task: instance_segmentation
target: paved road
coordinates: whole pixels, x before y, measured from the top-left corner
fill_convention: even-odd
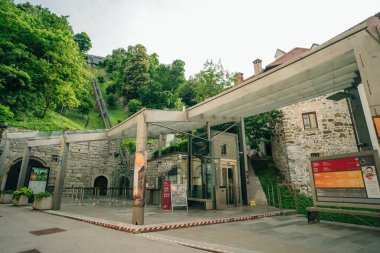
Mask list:
[[[99,252],[103,253],[110,252],[163,252],[168,253],[173,252],[204,252],[196,249],[149,239],[129,233],[117,231],[73,220],[44,213],[26,208],[10,206],[11,205],[0,205],[0,253],[13,253],[26,251],[36,249],[40,252],[44,253],[57,252],[67,252],[74,253],[79,252],[83,253],[88,252]],[[46,229],[55,227],[67,230],[65,231],[52,234],[38,236],[31,234],[30,231]]]
[[[148,235],[157,238],[166,239],[179,242],[180,241],[208,245],[217,245],[218,248],[230,249],[235,252],[247,252],[252,251],[270,253],[337,253],[380,253],[380,229],[369,228],[360,226],[328,222],[308,225],[305,217],[298,215],[292,216],[280,216],[268,218],[230,223],[196,227],[191,228],[156,232]]]
[[[163,252],[167,253],[174,252],[209,252],[264,253],[323,253],[378,253],[380,248],[380,229],[374,229],[336,223],[307,224],[306,219],[301,216],[280,216],[268,218],[179,229],[156,232],[152,233],[134,234],[118,231],[81,222],[25,208],[8,205],[0,205],[0,253],[13,253],[36,249],[41,253],[70,252]],[[55,227],[63,229],[66,231],[46,235],[36,236],[29,232]]]

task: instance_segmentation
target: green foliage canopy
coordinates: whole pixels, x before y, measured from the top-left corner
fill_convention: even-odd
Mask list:
[[[217,63],[207,60],[204,64],[203,69],[198,73],[194,76],[190,77],[188,81],[188,85],[189,85],[194,94],[190,96],[194,102],[198,103],[203,101],[207,98],[211,97],[218,94],[231,86],[233,81],[233,75],[224,69],[220,61]]]
[[[74,35],[74,40],[78,45],[79,49],[83,55],[84,54],[85,54],[91,49],[92,45],[91,41],[89,37],[85,32],[81,32]]]
[[[186,83],[184,62],[180,60],[175,60],[170,64],[160,64],[158,55],[154,53],[149,55],[145,47],[140,44],[133,46],[129,46],[127,50],[120,48],[113,51],[111,55],[108,55],[102,64],[105,68],[109,76],[106,91],[108,95],[114,95],[123,97],[125,104],[129,104],[130,101],[135,99],[141,102],[142,106],[157,109],[181,109],[183,104],[178,95],[179,88]]]
[[[29,115],[38,115],[43,118],[49,109],[54,109],[58,104],[68,109],[78,106],[81,102],[78,97],[88,97],[90,73],[76,43],[73,38],[73,33],[66,17],[59,17],[48,10],[39,6],[33,6],[29,3],[17,5],[8,0],[0,0],[0,100],[2,105],[8,107],[16,116]]]
[[[257,115],[252,116],[245,119],[245,130],[247,138],[247,144],[251,145],[252,148],[258,148],[259,143],[270,143],[273,137],[275,132],[276,124],[281,122],[283,117],[283,112],[279,110],[274,110]]]

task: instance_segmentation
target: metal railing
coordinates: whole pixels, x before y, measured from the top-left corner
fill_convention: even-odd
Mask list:
[[[99,187],[72,187],[70,188],[64,188],[63,194],[65,201],[72,201],[76,203],[80,206],[85,204],[100,205],[110,204],[109,205],[121,204],[125,205],[129,203],[132,198],[132,189],[111,187],[106,189],[102,189]]]

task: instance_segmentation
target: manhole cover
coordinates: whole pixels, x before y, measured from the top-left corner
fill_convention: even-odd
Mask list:
[[[42,253],[36,249],[31,249],[33,250],[29,250],[20,252],[18,253]]]
[[[30,231],[30,233],[37,236],[50,234],[66,231],[66,230],[59,228],[48,228],[50,229],[46,229],[34,231]]]

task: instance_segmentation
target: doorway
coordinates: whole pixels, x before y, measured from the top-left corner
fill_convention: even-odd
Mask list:
[[[224,188],[226,188],[226,199],[227,205],[232,205],[237,206],[239,202],[238,181],[237,165],[237,161],[235,160],[221,159],[220,162],[219,167],[219,171],[217,181],[218,186],[220,186]]]
[[[13,191],[17,190],[17,185],[21,168],[22,158],[19,158],[13,162],[7,174],[4,190],[13,190]],[[44,167],[45,165],[41,162],[35,159],[31,158],[30,158],[27,171],[26,174],[25,180],[23,184],[23,186],[27,186],[28,184],[31,167]]]
[[[107,195],[108,180],[107,179],[105,176],[99,176],[95,179],[94,183],[94,187],[97,188],[99,188],[99,195],[103,196]]]

